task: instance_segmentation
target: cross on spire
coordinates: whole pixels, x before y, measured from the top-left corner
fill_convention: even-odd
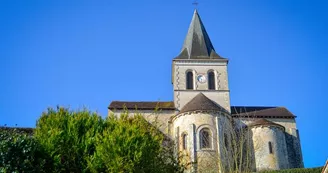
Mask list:
[[[195,8],[196,10],[199,4],[197,0],[196,0],[191,4],[195,6]]]

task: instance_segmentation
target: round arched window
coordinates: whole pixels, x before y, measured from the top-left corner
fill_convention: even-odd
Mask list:
[[[200,144],[200,148],[202,149],[211,148],[212,146],[212,136],[210,130],[207,128],[203,128],[199,133]]]
[[[211,90],[215,90],[216,89],[215,86],[215,75],[213,71],[210,71],[208,74],[208,89]]]
[[[193,80],[194,76],[193,78],[193,72],[189,71],[188,73],[187,71],[186,78],[186,89],[193,89],[194,88],[193,85],[194,81],[193,83],[194,78]]]

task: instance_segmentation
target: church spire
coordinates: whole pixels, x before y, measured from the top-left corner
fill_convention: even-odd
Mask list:
[[[199,15],[197,9],[195,9],[191,23],[186,37],[180,54],[176,59],[214,59],[221,58],[220,56],[215,53],[215,50],[208,35]]]

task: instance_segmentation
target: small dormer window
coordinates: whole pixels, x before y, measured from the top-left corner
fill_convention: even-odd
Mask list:
[[[208,89],[211,90],[215,90],[215,75],[213,71],[209,71],[211,72],[208,72]]]
[[[194,81],[193,77],[193,73],[194,72],[191,71],[187,72],[186,77],[186,89],[194,89],[193,84],[194,83],[193,79]]]

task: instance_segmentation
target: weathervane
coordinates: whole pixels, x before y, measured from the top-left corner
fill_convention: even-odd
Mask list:
[[[195,6],[195,8],[196,10],[199,4],[197,0],[196,0],[191,4]]]

